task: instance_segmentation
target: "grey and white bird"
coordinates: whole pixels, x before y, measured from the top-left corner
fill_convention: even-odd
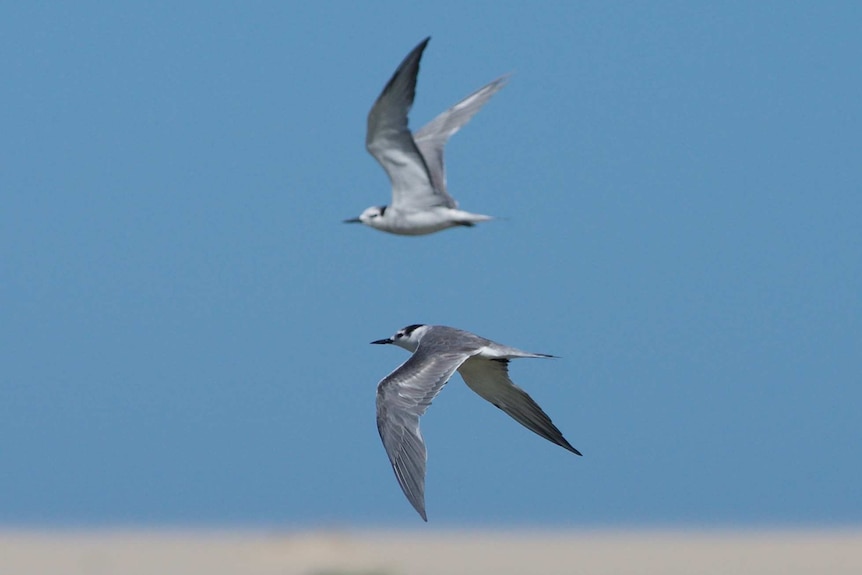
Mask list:
[[[361,223],[379,230],[400,235],[424,235],[457,226],[471,226],[494,217],[459,210],[457,202],[447,192],[443,153],[447,140],[461,128],[507,82],[507,75],[496,79],[442,113],[416,133],[411,133],[408,127],[408,114],[413,104],[420,59],[430,37],[416,46],[401,63],[370,110],[367,122],[366,148],[385,170],[392,184],[392,205],[368,207],[360,216],[343,221],[347,223]]]
[[[451,327],[414,324],[401,329],[391,337],[370,342],[374,344],[393,344],[412,352],[412,356],[378,384],[376,402],[378,430],[398,482],[407,498],[423,519],[427,521],[424,493],[427,454],[419,423],[420,418],[456,370],[469,388],[535,433],[577,455],[582,455],[565,438],[549,417],[529,395],[510,380],[508,372],[509,360],[517,358],[550,358],[555,356],[527,352],[497,343],[469,332]]]

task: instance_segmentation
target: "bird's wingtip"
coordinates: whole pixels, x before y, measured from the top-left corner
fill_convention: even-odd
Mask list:
[[[570,444],[564,437],[560,436],[560,441],[556,442],[559,445],[565,449],[575,454],[575,455],[582,456],[581,452]]]
[[[500,84],[505,85],[511,78],[515,74],[514,70],[503,74],[499,76],[499,77],[492,81],[492,84]]]

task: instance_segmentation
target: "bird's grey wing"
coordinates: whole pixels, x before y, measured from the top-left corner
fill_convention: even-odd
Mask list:
[[[549,417],[527,393],[512,382],[508,374],[508,359],[486,359],[479,357],[473,357],[463,363],[458,370],[465,382],[473,391],[505,412],[524,426],[544,438],[576,454],[581,455],[563,436],[560,430],[554,425]]]
[[[426,349],[420,344],[415,353],[404,363],[379,383],[377,391],[377,424],[379,433],[397,479],[406,497],[423,519],[427,521],[424,499],[424,490],[426,463],[426,448],[420,431],[419,420],[436,396],[458,367],[468,357],[467,353],[449,353]]]
[[[367,123],[366,148],[385,170],[392,184],[392,207],[399,209],[421,209],[442,204],[439,196],[435,193],[425,160],[416,145],[408,128],[408,114],[413,104],[420,59],[430,38],[426,38],[407,55],[384,88],[369,112]]]
[[[436,191],[448,199],[448,207],[457,208],[457,202],[448,195],[446,188],[444,157],[444,147],[449,138],[468,122],[491,97],[505,85],[508,79],[508,75],[499,78],[476,91],[438,116],[419,130],[413,136],[413,140],[424,158],[430,174],[432,184]]]

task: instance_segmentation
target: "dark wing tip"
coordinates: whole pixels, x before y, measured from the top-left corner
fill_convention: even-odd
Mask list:
[[[407,497],[412,506],[424,521],[428,522],[425,506],[424,494],[420,493],[418,498],[411,497],[411,495],[405,490],[402,484],[402,489]]]
[[[558,431],[559,435],[557,438],[551,437],[547,437],[550,441],[579,456],[582,456],[582,453],[571,445]]]
[[[410,66],[415,68],[411,71],[414,78],[418,73],[419,62],[427,45],[430,40],[430,35],[412,49],[403,60],[394,74],[387,86],[388,89],[402,70]]]
[[[380,95],[375,105],[383,98],[398,87],[398,90],[403,90],[408,110],[412,105],[415,95],[416,81],[419,70],[419,64],[424,50],[430,40],[430,35],[412,49],[402,61],[385,86]],[[407,78],[406,83],[401,79]],[[370,113],[375,112],[373,107]]]

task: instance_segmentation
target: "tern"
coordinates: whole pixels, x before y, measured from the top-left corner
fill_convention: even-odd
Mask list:
[[[378,431],[398,482],[408,500],[426,522],[424,491],[427,454],[419,423],[420,418],[456,370],[469,388],[535,433],[577,455],[582,455],[565,438],[549,417],[529,395],[510,380],[508,373],[509,360],[517,358],[551,358],[555,356],[527,352],[497,343],[469,332],[451,327],[414,324],[401,329],[391,337],[370,342],[374,344],[393,344],[412,352],[412,357],[378,383],[376,402]]]
[[[392,184],[392,203],[388,206],[371,206],[358,217],[345,220],[345,223],[361,223],[378,230],[401,235],[423,235],[458,226],[472,227],[478,222],[495,219],[491,216],[471,213],[458,209],[458,203],[447,193],[443,153],[446,142],[506,83],[508,76],[502,76],[483,87],[442,113],[416,133],[411,134],[408,125],[408,114],[413,104],[420,59],[430,37],[418,44],[403,60],[370,110],[367,122],[366,148],[385,170]]]

